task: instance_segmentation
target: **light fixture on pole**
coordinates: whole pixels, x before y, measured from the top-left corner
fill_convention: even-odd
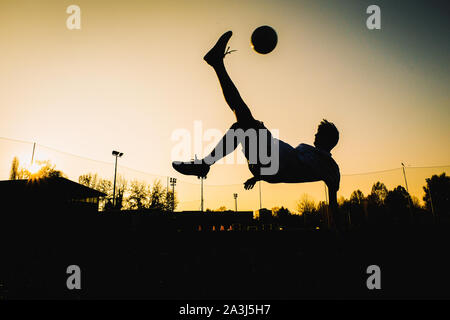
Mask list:
[[[123,156],[123,153],[118,151],[113,150],[112,153],[113,156],[115,156],[115,169],[114,178],[113,195],[113,206],[115,209],[115,194],[116,184],[117,166],[117,158]]]
[[[170,184],[172,187],[172,212],[174,212],[175,206],[175,191],[174,191],[177,179],[175,178],[170,178]]]
[[[233,196],[235,200],[235,212],[237,212],[237,202],[238,194],[236,193],[234,193]]]

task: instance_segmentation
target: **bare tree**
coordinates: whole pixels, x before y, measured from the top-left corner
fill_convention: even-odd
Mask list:
[[[116,194],[115,209],[119,209],[118,210],[122,209],[123,205],[125,192],[127,191],[127,187],[128,183],[126,179],[123,176],[119,175],[116,180]]]
[[[98,190],[98,185],[99,183],[97,174],[88,173],[88,174],[81,175],[78,179],[79,183],[90,188]]]
[[[144,182],[133,180],[130,185],[130,194],[127,200],[128,206],[131,210],[136,210],[148,208],[149,204],[149,200],[151,193],[150,189]]]
[[[99,179],[97,184],[96,186],[96,190],[97,190],[105,194],[106,194],[106,196],[100,200],[99,207],[100,210],[107,210],[112,209],[112,190],[113,186],[111,181],[106,179]]]
[[[384,205],[384,202],[387,196],[388,192],[387,188],[386,188],[385,184],[378,181],[372,187],[371,193],[369,194],[367,198],[369,202],[370,203],[375,206],[379,207]]]
[[[10,180],[15,180],[19,179],[19,159],[15,156],[12,161],[10,173]]]
[[[358,189],[358,190],[353,191],[350,197],[350,201],[352,204],[361,205],[365,197],[361,190]]]
[[[155,180],[153,184],[153,186],[151,190],[149,208],[163,210],[164,208],[164,201],[165,191],[160,181],[161,180]]]
[[[40,167],[38,171],[34,173],[25,168],[19,166],[19,161],[16,156],[13,160],[11,168],[10,177],[11,180],[20,179],[39,179],[59,177],[66,177],[62,171],[56,169],[56,166],[48,160],[42,161],[36,161],[36,164]]]
[[[297,203],[297,210],[298,212],[303,214],[308,213],[313,213],[316,207],[314,200],[311,199],[307,194],[303,194],[301,198]]]
[[[163,210],[166,211],[174,211],[178,205],[178,200],[175,191],[175,195],[172,191],[168,190],[170,191],[164,193],[164,203]]]
[[[430,178],[426,178],[426,186],[422,187],[425,193],[423,200],[425,203],[425,208],[431,212],[437,217],[442,216],[450,216],[450,177],[444,172],[439,175],[434,175]]]

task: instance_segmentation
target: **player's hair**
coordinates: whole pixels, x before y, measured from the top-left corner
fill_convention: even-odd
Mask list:
[[[320,144],[320,147],[329,151],[335,147],[338,142],[339,138],[339,132],[336,127],[333,123],[329,122],[325,119],[323,119],[319,125],[318,128],[317,132]]]

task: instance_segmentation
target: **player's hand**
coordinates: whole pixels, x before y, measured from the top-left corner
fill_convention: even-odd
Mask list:
[[[244,189],[249,190],[253,188],[257,181],[258,180],[254,177],[253,177],[249,179],[244,183]]]

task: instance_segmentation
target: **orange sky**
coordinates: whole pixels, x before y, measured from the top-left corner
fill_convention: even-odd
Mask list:
[[[434,41],[433,46],[419,51],[421,41],[440,36],[429,22],[425,27],[404,19],[401,8],[382,6],[382,30],[370,31],[365,27],[365,2],[351,2],[341,6],[332,1],[85,1],[76,1],[82,12],[82,30],[67,30],[65,9],[74,1],[5,1],[0,2],[0,103],[1,107],[0,136],[29,141],[93,159],[112,163],[111,150],[116,149],[126,154],[119,162],[124,166],[164,176],[175,176],[187,183],[197,183],[196,178],[178,176],[170,166],[173,131],[182,128],[193,130],[194,121],[201,120],[204,129],[214,128],[224,132],[235,120],[224,100],[214,73],[202,60],[204,54],[225,30],[234,30],[230,46],[238,51],[226,57],[226,64],[230,74],[256,118],[262,120],[268,128],[278,129],[283,140],[295,146],[300,143],[312,143],[317,125],[323,117],[334,122],[342,134],[340,141],[332,153],[344,174],[399,168],[401,162],[414,166],[434,166],[450,164],[449,99],[449,81],[448,64],[442,65],[448,55],[448,43]],[[222,191],[210,196],[211,207],[218,207],[224,194],[240,192],[243,209],[255,208],[259,191],[244,191],[240,185],[251,176],[245,165],[218,165],[212,169],[207,181],[208,185],[227,185]],[[305,192],[311,192],[318,201],[323,194],[323,183],[298,187],[283,185],[267,186],[265,197],[269,204],[287,201],[290,205]],[[249,40],[252,30],[263,24],[274,26],[279,36],[278,47],[269,55],[258,55],[250,49]],[[64,161],[41,149],[40,157],[51,157],[58,167],[75,178],[79,172],[110,170],[107,165],[89,163],[83,160]],[[7,178],[10,160],[16,153],[25,158],[30,149],[1,143],[0,178]],[[367,176],[361,181],[349,183],[348,190],[372,184],[379,176]],[[197,189],[185,186],[185,199],[195,199]]]

